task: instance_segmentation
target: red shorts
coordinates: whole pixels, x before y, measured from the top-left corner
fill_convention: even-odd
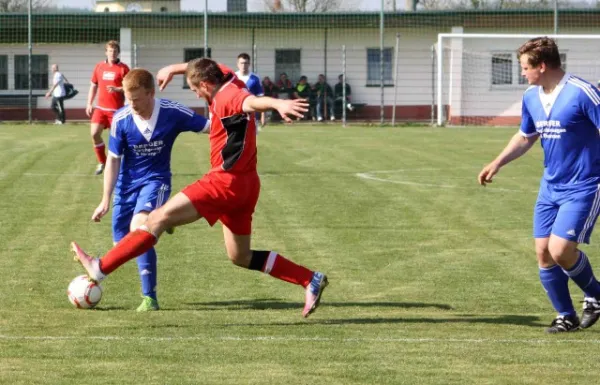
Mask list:
[[[109,129],[111,126],[114,113],[114,111],[109,111],[96,108],[95,108],[92,115],[91,119],[91,123],[95,123],[104,126],[104,128]]]
[[[239,174],[234,174],[223,172],[210,172],[195,182],[185,187],[182,191],[192,202],[198,213],[212,226],[219,220],[235,234],[240,235],[247,235],[251,234],[252,217],[258,200],[260,189],[260,180],[257,173]]]

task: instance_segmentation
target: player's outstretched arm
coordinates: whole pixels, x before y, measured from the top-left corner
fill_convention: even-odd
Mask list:
[[[94,212],[91,219],[95,222],[100,222],[101,218],[108,213],[110,206],[110,200],[114,189],[121,164],[121,158],[109,154],[104,172],[103,196],[100,203]]]
[[[276,99],[269,97],[262,97],[248,96],[243,103],[243,111],[247,113],[260,112],[264,112],[272,109],[277,110],[282,117],[287,122],[292,122],[290,116],[294,116],[300,118],[304,117],[304,113],[308,111],[309,105],[307,100],[303,99],[286,100],[282,99]]]
[[[528,151],[538,139],[538,135],[530,136],[528,137],[524,136],[519,132],[513,136],[502,152],[498,155],[494,161],[484,167],[478,176],[478,181],[480,185],[484,186],[488,183],[492,183],[493,178],[503,166],[520,157]]]
[[[187,67],[187,63],[180,63],[178,64],[174,64],[161,68],[158,72],[156,76],[158,86],[161,91],[169,84],[172,79],[174,75],[185,74]]]

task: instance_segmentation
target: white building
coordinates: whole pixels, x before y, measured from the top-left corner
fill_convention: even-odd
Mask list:
[[[332,88],[344,67],[342,47],[346,48],[345,65],[348,83],[352,86],[353,103],[365,104],[364,108],[350,115],[351,118],[379,119],[382,90],[380,86],[379,13],[348,14],[272,14],[256,13],[240,14],[210,13],[208,23],[208,52],[211,57],[233,67],[239,52],[248,52],[254,59],[254,71],[262,77],[267,76],[274,80],[285,71],[294,83],[300,75],[307,75],[310,84],[323,72]],[[119,13],[102,12],[78,15],[35,15],[33,19],[34,46],[33,50],[34,118],[53,118],[47,109],[48,103],[42,96],[48,84],[50,66],[54,62],[81,93],[65,103],[70,119],[85,119],[84,109],[91,73],[95,64],[104,59],[104,42],[113,39],[120,40],[122,51],[121,58],[126,63],[156,71],[165,65],[204,55],[204,20],[202,14]],[[426,12],[385,14],[383,110],[389,120],[394,100],[394,48],[397,34],[400,34],[396,86],[397,120],[430,120],[435,99],[435,70],[432,49],[439,33],[453,31],[496,33],[552,33],[552,11],[499,12]],[[519,39],[448,40],[444,46],[443,103],[452,123],[511,124],[518,122],[521,96],[526,86],[520,82],[515,50],[523,41]],[[27,16],[0,14],[0,120],[27,118]],[[596,62],[600,40],[559,41],[568,70],[594,82],[600,79],[600,66]],[[600,10],[576,10],[561,13],[561,33],[594,33],[600,23]],[[205,104],[184,88],[184,79],[177,79],[161,96],[201,109]]]

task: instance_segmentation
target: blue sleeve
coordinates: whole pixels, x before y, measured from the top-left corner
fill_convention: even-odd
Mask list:
[[[179,123],[180,121],[179,127],[181,132],[189,132],[189,131],[198,133],[207,131],[209,129],[210,125],[209,121],[203,116],[196,113],[192,110],[184,106],[180,106],[177,110],[180,116]]]
[[[253,76],[253,83],[250,90],[253,95],[258,96],[262,96],[264,95],[264,91],[261,84],[260,80],[257,76]]]
[[[528,110],[525,100],[523,97],[522,104],[522,116],[520,130],[521,134],[526,137],[530,137],[539,134],[536,130],[534,122],[532,117]]]
[[[125,119],[119,120],[113,120],[110,131],[108,148],[109,154],[115,157],[122,157],[126,146],[126,142],[124,138],[123,131],[123,123]]]
[[[590,85],[586,85],[581,91],[579,97],[579,102],[584,114],[596,127],[600,129],[600,91],[596,88]]]

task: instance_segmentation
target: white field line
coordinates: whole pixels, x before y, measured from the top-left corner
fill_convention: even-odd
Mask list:
[[[165,341],[169,342],[204,341],[208,342],[213,341],[256,342],[316,342],[371,343],[375,342],[386,343],[412,343],[416,344],[427,343],[491,344],[563,344],[567,343],[596,344],[600,344],[600,339],[491,339],[487,338],[477,339],[445,338],[345,338],[319,337],[307,337],[287,336],[283,337],[269,336],[242,337],[238,336],[223,336],[219,337],[197,336],[175,336],[167,337],[133,336],[126,337],[122,336],[20,336],[0,335],[0,340],[9,341],[121,341],[158,342]]]
[[[400,174],[407,171],[444,171],[440,168],[434,169],[433,167],[428,169],[421,169],[405,170],[401,169],[397,170],[380,170],[361,173],[357,173],[355,174],[358,178],[386,183],[414,186],[442,189],[453,189],[472,190],[478,186],[473,185],[469,186],[456,185],[440,183],[428,183],[411,181],[399,179],[389,179],[377,177],[376,174]],[[534,190],[518,189],[501,188],[488,186],[490,187],[485,187],[486,191],[495,192],[530,192],[534,193],[538,191]],[[475,176],[472,180],[475,181]]]

